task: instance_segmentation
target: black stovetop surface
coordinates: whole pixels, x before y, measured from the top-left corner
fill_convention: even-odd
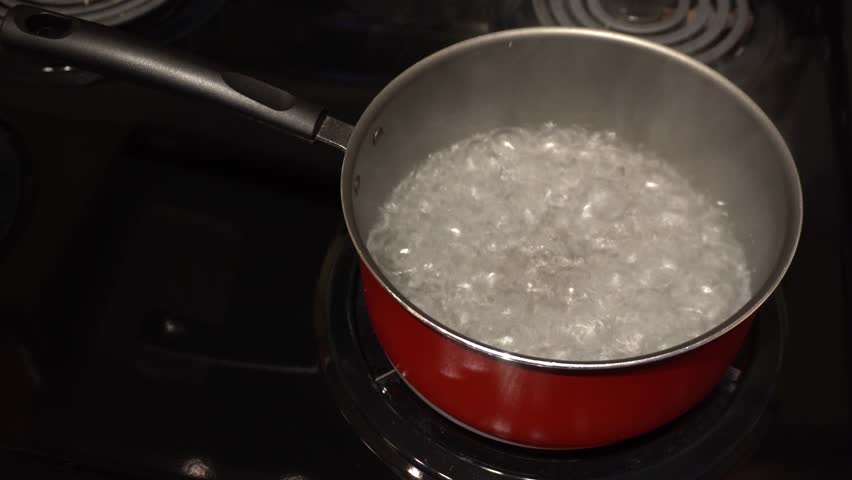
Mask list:
[[[325,282],[330,253],[345,233],[339,211],[338,152],[260,129],[249,121],[194,100],[76,72],[47,72],[0,53],[13,74],[0,78],[0,123],[12,136],[21,161],[24,189],[13,230],[0,252],[0,472],[4,478],[215,478],[266,479],[395,478],[396,474],[417,477],[382,453],[397,437],[365,432],[356,415],[392,420],[391,412],[405,412],[412,434],[456,446],[468,456],[517,457],[514,472],[535,461],[564,465],[537,470],[538,474],[584,472],[587,478],[613,478],[601,464],[621,453],[617,450],[552,458],[496,449],[433,424],[414,402],[384,410],[347,406],[329,370],[343,361],[329,353],[322,320],[331,287]],[[764,385],[771,396],[768,408],[756,408],[748,396],[715,397],[710,402],[761,426],[736,439],[744,446],[716,470],[721,447],[684,434],[673,438],[691,438],[670,455],[708,464],[672,478],[842,478],[848,474],[849,419],[848,184],[846,125],[839,120],[847,110],[846,60],[837,56],[838,36],[831,28],[844,26],[843,17],[826,5],[773,2],[785,29],[780,55],[742,81],[779,127],[797,160],[805,198],[805,220],[798,254],[783,284],[782,301],[788,328],[780,374]],[[384,17],[378,1],[258,2],[230,2],[199,25],[179,17],[150,36],[176,45],[318,100],[351,122],[389,79],[421,56],[456,40],[508,25],[503,9],[489,22],[482,19],[483,2],[431,2],[437,9],[402,1]],[[428,461],[422,452],[406,451],[401,457]],[[661,458],[632,443],[647,458]],[[403,441],[417,449],[422,437]]]

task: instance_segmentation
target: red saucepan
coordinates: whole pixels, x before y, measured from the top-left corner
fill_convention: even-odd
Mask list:
[[[341,189],[344,218],[361,259],[363,282],[369,313],[382,347],[404,380],[430,405],[450,419],[478,433],[505,442],[540,448],[580,448],[607,444],[646,432],[679,416],[702,399],[720,379],[748,333],[755,311],[777,287],[795,252],[802,219],[802,198],[796,167],[783,140],[766,115],[738,88],[709,68],[675,51],[626,36],[584,29],[542,28],[507,31],[475,38],[439,51],[406,70],[374,99],[354,128],[327,115],[325,110],[260,81],[230,71],[211,68],[143,44],[114,30],[31,8],[12,8],[2,24],[2,47],[53,56],[91,70],[111,72],[210,99],[254,118],[259,122],[313,141],[319,140],[344,149]],[[544,121],[615,130],[623,138],[646,145],[668,159],[701,190],[727,203],[737,237],[744,243],[756,293],[742,308],[715,328],[680,345],[640,357],[598,362],[556,361],[511,353],[476,341],[450,329],[412,304],[389,282],[365,246],[365,238],[385,197],[427,154],[473,134],[504,126],[541,125]]]

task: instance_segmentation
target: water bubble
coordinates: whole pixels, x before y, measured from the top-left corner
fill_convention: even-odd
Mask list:
[[[430,154],[418,168],[399,183],[382,207],[367,237],[367,247],[389,280],[420,309],[453,329],[498,348],[552,359],[579,360],[612,359],[652,352],[681,343],[712,328],[742,306],[751,295],[750,276],[742,245],[735,240],[723,201],[703,197],[672,166],[650,152],[624,145],[614,131],[593,132],[577,127],[561,127],[551,123],[537,129],[506,128],[477,135]]]

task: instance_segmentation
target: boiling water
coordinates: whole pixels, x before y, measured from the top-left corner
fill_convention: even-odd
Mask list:
[[[546,358],[581,361],[622,358],[664,349],[697,336],[726,319],[750,298],[750,278],[742,246],[733,236],[723,203],[702,196],[673,168],[655,156],[621,144],[613,132],[592,132],[578,128],[560,128],[550,124],[537,129],[502,129],[474,136],[430,155],[420,167],[397,186],[381,209],[380,219],[368,234],[368,248],[389,280],[420,309],[456,331],[501,349]]]

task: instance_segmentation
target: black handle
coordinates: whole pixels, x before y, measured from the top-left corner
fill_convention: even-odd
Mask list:
[[[47,55],[99,73],[113,73],[207,99],[247,115],[260,122],[286,131],[311,141],[315,140],[325,114],[324,108],[296,98],[287,92],[253,78],[234,72],[222,72],[174,52],[147,44],[121,31],[78,19],[27,6],[17,6],[10,9],[0,25],[0,45],[22,51]]]

